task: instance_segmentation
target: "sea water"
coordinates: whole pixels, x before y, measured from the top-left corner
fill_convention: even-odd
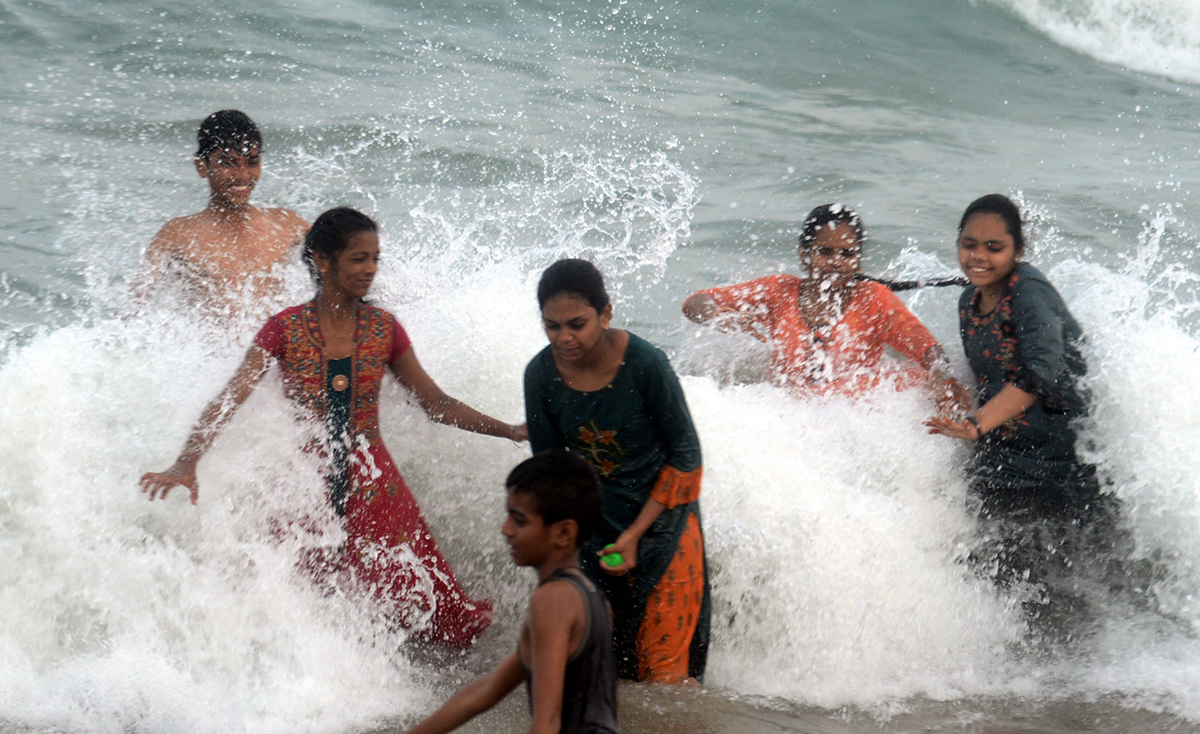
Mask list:
[[[301,545],[340,542],[337,524],[293,533],[323,511],[321,490],[275,375],[265,381],[201,463],[199,504],[177,492],[149,504],[136,479],[170,464],[195,419],[232,373],[266,311],[312,297],[302,265],[283,265],[284,294],[247,317],[215,323],[197,317],[170,294],[136,305],[127,290],[149,241],[166,219],[201,209],[206,191],[190,160],[199,119],[222,107],[246,110],[264,130],[264,174],[254,200],[313,217],[331,205],[357,205],[381,221],[384,261],[373,295],[406,325],[421,363],[446,391],[503,420],[520,420],[523,364],[544,345],[533,293],[539,271],[559,256],[587,256],[606,272],[618,324],[664,347],[680,373],[705,451],[704,520],[715,602],[712,651],[703,691],[622,687],[623,726],[636,732],[901,731],[1200,731],[1200,265],[1197,261],[1200,8],[1188,0],[915,0],[908,2],[537,0],[158,3],[0,0],[0,576],[0,732],[361,732],[399,730],[511,649],[532,578],[512,567],[499,534],[505,473],[528,449],[432,424],[392,385],[381,396],[384,436],[465,588],[496,601],[498,622],[473,652],[455,656],[415,647],[359,598],[316,587],[294,569]],[[904,279],[954,274],[956,219],[970,199],[996,190],[1015,197],[1029,217],[1030,259],[1057,285],[1085,330],[1095,419],[1082,430],[1086,450],[1123,506],[1132,592],[1098,597],[1096,617],[1069,640],[1043,641],[1023,616],[1021,592],[998,592],[965,563],[975,533],[961,472],[967,448],[921,428],[932,408],[924,394],[884,389],[859,399],[799,400],[766,383],[763,347],[687,323],[678,307],[694,289],[798,269],[797,225],[813,205],[838,200],[861,211],[868,229],[865,270]],[[934,288],[903,295],[965,374],[956,325],[957,289]],[[524,731],[527,716],[517,695],[470,731]]]

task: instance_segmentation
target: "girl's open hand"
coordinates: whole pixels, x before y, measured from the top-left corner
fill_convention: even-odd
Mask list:
[[[935,415],[923,423],[929,429],[929,433],[943,435],[958,439],[971,440],[977,440],[977,430],[976,425],[966,420],[958,421]]]
[[[148,473],[142,476],[139,482],[144,494],[148,492],[151,501],[157,498],[165,499],[170,490],[177,486],[183,486],[189,489],[191,504],[196,505],[198,501],[198,484],[194,464],[177,461],[172,467],[161,473]]]

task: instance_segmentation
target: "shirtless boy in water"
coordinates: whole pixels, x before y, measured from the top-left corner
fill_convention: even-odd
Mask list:
[[[599,481],[592,467],[576,453],[550,449],[522,462],[507,476],[507,518],[501,529],[516,565],[534,568],[540,582],[531,597],[517,648],[492,671],[464,687],[433,714],[409,730],[408,734],[442,734],[456,728],[494,706],[523,681],[527,686],[531,712],[530,734],[616,734],[616,657],[613,649],[611,611],[604,594],[578,569],[579,548],[601,523],[602,499]]]
[[[287,256],[292,246],[301,240],[309,225],[296,212],[281,208],[259,208],[250,204],[250,196],[261,175],[261,135],[253,120],[238,110],[221,110],[207,117],[200,126],[194,163],[199,176],[207,180],[210,190],[208,205],[198,213],[172,219],[160,230],[146,252],[144,265],[135,285],[135,296],[144,300],[171,274],[176,274],[183,286],[205,306],[220,313],[236,314],[250,304],[279,290],[280,283],[270,270]]]

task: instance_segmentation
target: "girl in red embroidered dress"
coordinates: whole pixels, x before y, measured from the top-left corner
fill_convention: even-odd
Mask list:
[[[442,392],[419,364],[404,329],[391,313],[363,302],[375,275],[379,253],[377,226],[369,217],[347,207],[322,213],[305,238],[304,258],[320,288],[315,300],[275,314],[260,331],[241,366],[223,392],[206,408],[175,464],[165,472],[145,474],[140,483],[151,499],[164,498],[175,485],[188,487],[193,505],[199,497],[195,466],[233,412],[243,403],[273,363],[281,366],[286,395],[327,428],[318,449],[326,460],[332,509],[345,520],[348,539],[339,564],[383,601],[395,602],[402,624],[427,616],[432,620],[420,634],[461,648],[470,645],[491,622],[491,601],[470,599],[459,586],[379,435],[378,392],[385,372],[390,370],[433,420],[471,431],[521,441],[527,439],[524,425],[509,425],[479,412]],[[432,600],[421,590],[432,586]]]

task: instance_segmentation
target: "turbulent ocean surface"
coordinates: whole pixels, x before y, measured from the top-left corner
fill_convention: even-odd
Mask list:
[[[504,474],[528,449],[430,424],[394,386],[382,394],[385,438],[466,588],[496,601],[499,621],[475,650],[457,657],[413,647],[361,602],[318,591],[294,570],[297,547],[271,530],[320,506],[322,497],[276,378],[267,379],[201,464],[201,502],[147,503],[135,480],[170,463],[200,410],[228,378],[257,327],[258,317],[214,325],[168,295],[137,307],[127,289],[148,242],[166,219],[201,209],[207,190],[190,163],[199,120],[219,108],[242,108],[263,127],[265,172],[255,200],[313,217],[334,204],[361,206],[382,222],[385,260],[375,295],[406,324],[422,363],[446,391],[506,420],[520,419],[522,367],[544,343],[532,290],[542,267],[565,255],[592,258],[608,275],[619,324],[663,346],[681,374],[705,450],[704,520],[717,610],[705,689],[621,688],[625,732],[1200,732],[1200,6],[1193,0],[663,0],[340,0],[168,3],[122,0],[0,0],[0,731],[89,733],[394,732],[511,649],[532,578],[511,565],[500,537]],[[1020,592],[998,592],[964,563],[974,530],[961,474],[965,448],[921,428],[932,407],[921,393],[884,390],[861,399],[797,400],[764,382],[763,348],[686,323],[678,307],[694,289],[797,268],[798,223],[813,205],[840,200],[865,216],[868,273],[909,278],[956,274],[953,245],[958,216],[972,198],[995,190],[1015,197],[1030,217],[1030,260],[1053,279],[1086,331],[1095,419],[1082,431],[1089,453],[1123,505],[1137,589],[1096,599],[1095,616],[1047,640],[1026,625]],[[962,370],[953,287],[904,294]],[[521,732],[529,721],[520,695],[466,730]],[[309,299],[313,290],[299,261],[282,269],[288,294],[260,311]]]

